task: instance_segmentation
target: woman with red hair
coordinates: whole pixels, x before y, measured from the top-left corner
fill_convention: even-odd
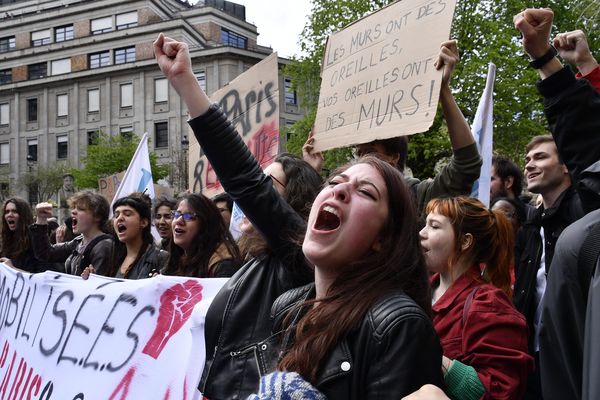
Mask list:
[[[490,211],[478,200],[466,197],[433,199],[428,203],[426,225],[420,232],[421,241],[428,269],[435,274],[431,278],[433,294],[432,305],[434,326],[440,338],[444,354],[442,366],[449,396],[462,399],[520,399],[523,395],[527,377],[532,367],[532,360],[527,351],[527,328],[525,319],[514,307],[511,301],[510,266],[514,258],[514,235],[512,225],[501,211]]]

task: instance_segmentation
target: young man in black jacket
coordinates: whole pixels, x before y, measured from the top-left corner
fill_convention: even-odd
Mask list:
[[[598,195],[589,189],[594,187],[594,164],[600,157],[600,138],[597,134],[600,123],[597,117],[600,110],[600,96],[585,80],[576,80],[569,68],[565,68],[556,57],[556,51],[549,46],[549,37],[553,19],[552,11],[548,9],[528,9],[515,16],[515,26],[522,32],[524,49],[533,60],[532,65],[538,68],[542,81],[538,83],[538,89],[544,97],[545,110],[558,152],[573,177],[570,201],[573,213],[577,212],[578,201],[581,214],[598,206]],[[541,320],[536,320],[539,334],[539,347],[541,378],[541,388],[545,399],[581,399],[581,375],[583,351],[583,320],[585,316],[585,299],[587,295],[580,285],[577,257],[582,241],[591,225],[591,214],[566,230],[556,249],[547,281],[542,306]],[[564,55],[582,46],[581,40],[571,43],[558,39],[554,43]],[[515,302],[524,301],[523,285],[518,278],[515,287]],[[557,235],[551,237],[545,245],[556,241]],[[551,261],[546,259],[546,267]]]

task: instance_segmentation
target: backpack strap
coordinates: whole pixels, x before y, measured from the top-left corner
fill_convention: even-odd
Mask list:
[[[108,238],[112,238],[112,236],[108,234],[102,234],[97,236],[88,243],[83,253],[83,256],[80,261],[76,273],[79,276],[87,266],[89,266],[91,259],[91,253],[95,245],[101,241]]]
[[[600,222],[596,222],[593,226],[583,242],[578,254],[578,259],[577,270],[580,284],[584,298],[587,298],[591,279],[593,276],[597,261],[600,255]]]
[[[474,299],[475,295],[479,288],[479,286],[478,286],[473,289],[469,295],[466,300],[463,309],[462,324],[463,328],[465,325],[469,310]]]

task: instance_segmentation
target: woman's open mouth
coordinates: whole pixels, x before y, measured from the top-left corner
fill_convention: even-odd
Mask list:
[[[322,208],[317,217],[317,219],[314,225],[314,228],[319,231],[332,231],[338,228],[341,224],[338,210],[328,205],[327,205]]]

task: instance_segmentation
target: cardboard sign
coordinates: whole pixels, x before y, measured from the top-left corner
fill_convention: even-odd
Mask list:
[[[124,176],[125,171],[124,171],[102,178],[98,180],[100,194],[106,198],[109,203],[111,203],[115,195],[116,191],[120,184]]]
[[[211,101],[219,104],[263,168],[270,164],[279,151],[279,95],[278,62],[277,53],[274,53],[245,72],[211,96]],[[193,193],[201,193],[210,198],[222,192],[222,187],[214,171],[202,151],[194,135],[190,129],[189,166],[189,187]]]
[[[106,198],[109,203],[111,203],[115,195],[117,189],[124,176],[125,170],[116,174],[111,175],[107,177],[101,178],[98,180],[99,188],[99,193]],[[174,189],[170,187],[163,186],[158,184],[154,184],[154,188],[155,194],[157,198],[164,195],[170,197],[174,197]]]
[[[53,273],[30,274],[18,272],[0,263],[0,378],[0,394],[7,399],[82,400],[171,399],[201,399],[197,388],[205,361],[204,320],[208,306],[227,279],[198,279],[160,276],[155,278],[134,281],[113,279],[93,275],[86,281],[76,276]]]
[[[412,134],[425,131],[431,126],[437,109],[442,71],[437,71],[434,66],[442,42],[448,40],[456,0],[402,0],[382,9],[329,36],[323,62],[322,80],[318,109],[315,124],[315,150],[319,151],[367,142],[374,140]]]

